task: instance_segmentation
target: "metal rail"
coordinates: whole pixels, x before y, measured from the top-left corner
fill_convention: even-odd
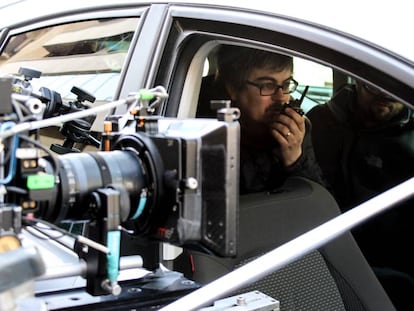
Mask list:
[[[256,281],[296,260],[327,243],[366,220],[390,208],[396,204],[414,195],[414,177],[367,201],[311,230],[237,269],[223,276],[199,289],[164,307],[159,311],[196,310],[200,307],[207,306],[216,300],[225,296],[244,286]]]

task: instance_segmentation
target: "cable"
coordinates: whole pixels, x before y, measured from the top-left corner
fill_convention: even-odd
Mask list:
[[[6,186],[7,193],[8,192],[12,192],[23,195],[25,195],[29,192],[26,189],[15,186]]]
[[[55,182],[56,183],[60,182],[59,181],[59,171],[60,169],[58,160],[56,156],[54,156],[50,150],[37,141],[32,139],[29,137],[25,135],[19,135],[20,139],[24,140],[32,144],[38,148],[42,150],[50,156],[52,160],[54,168]]]
[[[92,135],[90,134],[86,134],[85,136],[93,146],[98,147],[100,147],[101,143],[99,140]]]
[[[0,184],[6,184],[10,183],[13,179],[16,171],[17,163],[15,153],[19,143],[19,139],[17,135],[13,135],[13,136],[9,153],[10,153],[10,162],[9,171],[6,177],[5,177],[0,180]],[[7,131],[15,126],[14,122],[9,121],[0,124],[0,133],[3,133],[3,131]],[[5,163],[1,163],[2,166]]]
[[[29,111],[25,106],[21,105],[21,103],[17,101],[12,97],[12,105],[16,114],[17,114],[18,120],[21,122],[23,120],[24,116],[22,110],[26,113],[24,114],[29,114]]]
[[[145,207],[147,200],[147,189],[143,188],[141,192],[140,199],[138,206],[134,214],[131,219],[134,220],[138,218],[142,213]]]

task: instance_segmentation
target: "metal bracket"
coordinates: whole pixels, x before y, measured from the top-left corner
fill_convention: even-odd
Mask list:
[[[215,301],[213,306],[200,309],[197,311],[220,311],[224,310],[229,311],[229,310],[258,311],[280,311],[280,303],[276,300],[269,296],[259,291],[253,291]]]

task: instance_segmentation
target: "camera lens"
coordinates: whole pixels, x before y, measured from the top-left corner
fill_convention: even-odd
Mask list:
[[[59,170],[60,184],[60,188],[58,192],[57,204],[49,204],[48,208],[40,211],[43,218],[56,222],[65,219],[76,219],[89,218],[95,203],[92,199],[91,194],[97,189],[110,186],[118,189],[122,189],[121,196],[128,196],[121,199],[121,218],[127,218],[131,212],[129,206],[129,202],[138,202],[140,192],[146,185],[141,164],[136,154],[130,151],[126,151],[116,150],[117,151],[88,153],[70,153],[59,157],[60,171]],[[60,208],[53,208],[57,206]]]

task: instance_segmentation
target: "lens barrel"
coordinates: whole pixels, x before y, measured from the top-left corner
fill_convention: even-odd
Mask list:
[[[143,173],[143,169],[139,159],[134,152],[128,151],[115,150],[107,152],[75,153],[70,153],[60,156],[58,161],[60,166],[59,170],[60,186],[58,193],[58,197],[54,206],[49,205],[47,209],[41,211],[43,218],[55,222],[65,219],[86,219],[90,218],[96,208],[97,203],[91,194],[96,190],[100,188],[110,187],[120,190],[121,200],[121,218],[124,220],[128,218],[131,213],[130,202],[138,202],[141,190],[146,187],[146,183]]]

